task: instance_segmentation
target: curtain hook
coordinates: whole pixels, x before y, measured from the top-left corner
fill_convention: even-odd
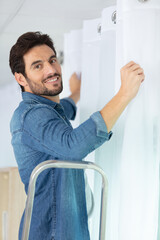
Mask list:
[[[112,14],[111,19],[114,24],[116,24],[116,12],[115,10]]]
[[[137,0],[142,3],[149,1],[147,0]]]
[[[63,51],[59,51],[57,55],[58,55],[57,58],[58,58],[58,62],[62,65],[63,65],[64,59],[64,52]]]
[[[101,23],[99,23],[97,27],[97,31],[100,35],[101,33]]]

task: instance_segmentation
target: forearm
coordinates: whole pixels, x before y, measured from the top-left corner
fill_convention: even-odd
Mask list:
[[[79,90],[75,92],[70,95],[69,98],[71,98],[75,103],[76,105],[80,98],[80,90]]]
[[[112,128],[121,114],[124,110],[128,104],[129,103],[129,99],[125,96],[123,95],[121,91],[119,91],[111,100],[110,102],[106,104],[102,110],[100,112],[102,116],[107,127],[108,132],[110,132]]]

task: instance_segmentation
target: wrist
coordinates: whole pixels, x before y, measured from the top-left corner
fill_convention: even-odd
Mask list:
[[[127,105],[129,104],[129,103],[132,99],[131,95],[127,94],[127,91],[126,91],[121,87],[118,92],[117,94],[116,94],[120,101]]]

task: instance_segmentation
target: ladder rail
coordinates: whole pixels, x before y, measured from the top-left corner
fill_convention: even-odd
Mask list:
[[[105,240],[106,217],[107,203],[107,189],[108,183],[106,175],[104,171],[97,165],[91,162],[83,161],[85,162],[75,161],[77,162],[69,161],[53,160],[49,160],[41,163],[36,166],[33,170],[31,174],[29,184],[27,198],[25,212],[23,228],[22,236],[22,240],[28,240],[29,236],[30,226],[32,213],[35,190],[35,187],[37,178],[41,172],[47,169],[51,168],[55,168],[76,169],[91,169],[96,171],[99,172],[102,178],[101,193],[101,201],[100,214],[99,235],[99,240]]]

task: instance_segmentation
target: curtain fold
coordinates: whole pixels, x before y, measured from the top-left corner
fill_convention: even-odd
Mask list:
[[[160,59],[159,55],[160,49],[160,2],[156,1],[150,1],[142,3],[138,1],[133,1],[119,0],[117,6],[117,33],[117,53],[121,50],[121,56],[118,56],[119,60],[118,66],[123,65],[132,60],[140,64],[144,70],[146,76],[145,81],[142,85],[138,94],[134,100],[129,105],[124,115],[124,120],[125,124],[122,132],[123,138],[123,143],[119,155],[121,156],[119,169],[120,173],[120,189],[119,222],[119,240],[139,240],[143,239],[148,240],[157,240],[158,216],[159,177],[159,117],[159,111],[158,107],[160,100],[159,94],[160,84],[159,80],[160,70]],[[118,36],[121,40],[118,41]]]
[[[69,80],[72,74],[75,72],[79,78],[81,77],[82,65],[82,29],[75,29],[64,35],[64,64],[62,68],[63,72],[63,80],[64,90],[62,96],[63,97],[69,96],[70,94],[69,84]],[[80,103],[78,101],[77,107],[78,105],[76,119],[73,121],[72,122],[73,127],[77,127],[79,125],[80,121],[80,109],[79,105]]]
[[[99,68],[100,76],[99,80],[100,84],[99,88],[98,105],[98,110],[102,109],[107,102],[109,102],[114,95],[115,83],[115,72],[116,50],[116,25],[114,19],[115,14],[116,10],[116,6],[112,6],[102,10],[102,16],[101,30],[100,51],[100,60]],[[114,136],[113,136],[110,141],[106,143],[98,149],[96,150],[95,155],[95,160],[98,165],[102,167],[105,172],[107,176],[108,182],[108,195],[107,212],[106,235],[106,239],[113,239],[114,235],[118,233],[115,231],[117,224],[117,211],[118,213],[117,206],[118,195],[117,182],[117,164],[116,159],[114,155],[115,151],[115,147]],[[95,196],[101,193],[97,190],[100,188],[101,182],[99,178],[95,174]]]
[[[85,20],[83,23],[83,39],[82,62],[82,78],[81,89],[80,112],[80,121],[81,123],[87,119],[94,112],[98,110],[98,101],[100,84],[99,79],[99,75],[100,61],[99,63],[100,55],[100,41],[101,37],[99,29],[101,24],[101,19],[97,18],[99,19]],[[97,222],[99,219],[99,199],[96,198],[97,194],[95,186],[94,171],[88,171],[88,180],[94,194],[94,211],[92,217],[89,222],[90,231],[91,239],[98,239],[98,234],[99,226]],[[95,152],[91,152],[85,159],[87,161],[95,162]]]

